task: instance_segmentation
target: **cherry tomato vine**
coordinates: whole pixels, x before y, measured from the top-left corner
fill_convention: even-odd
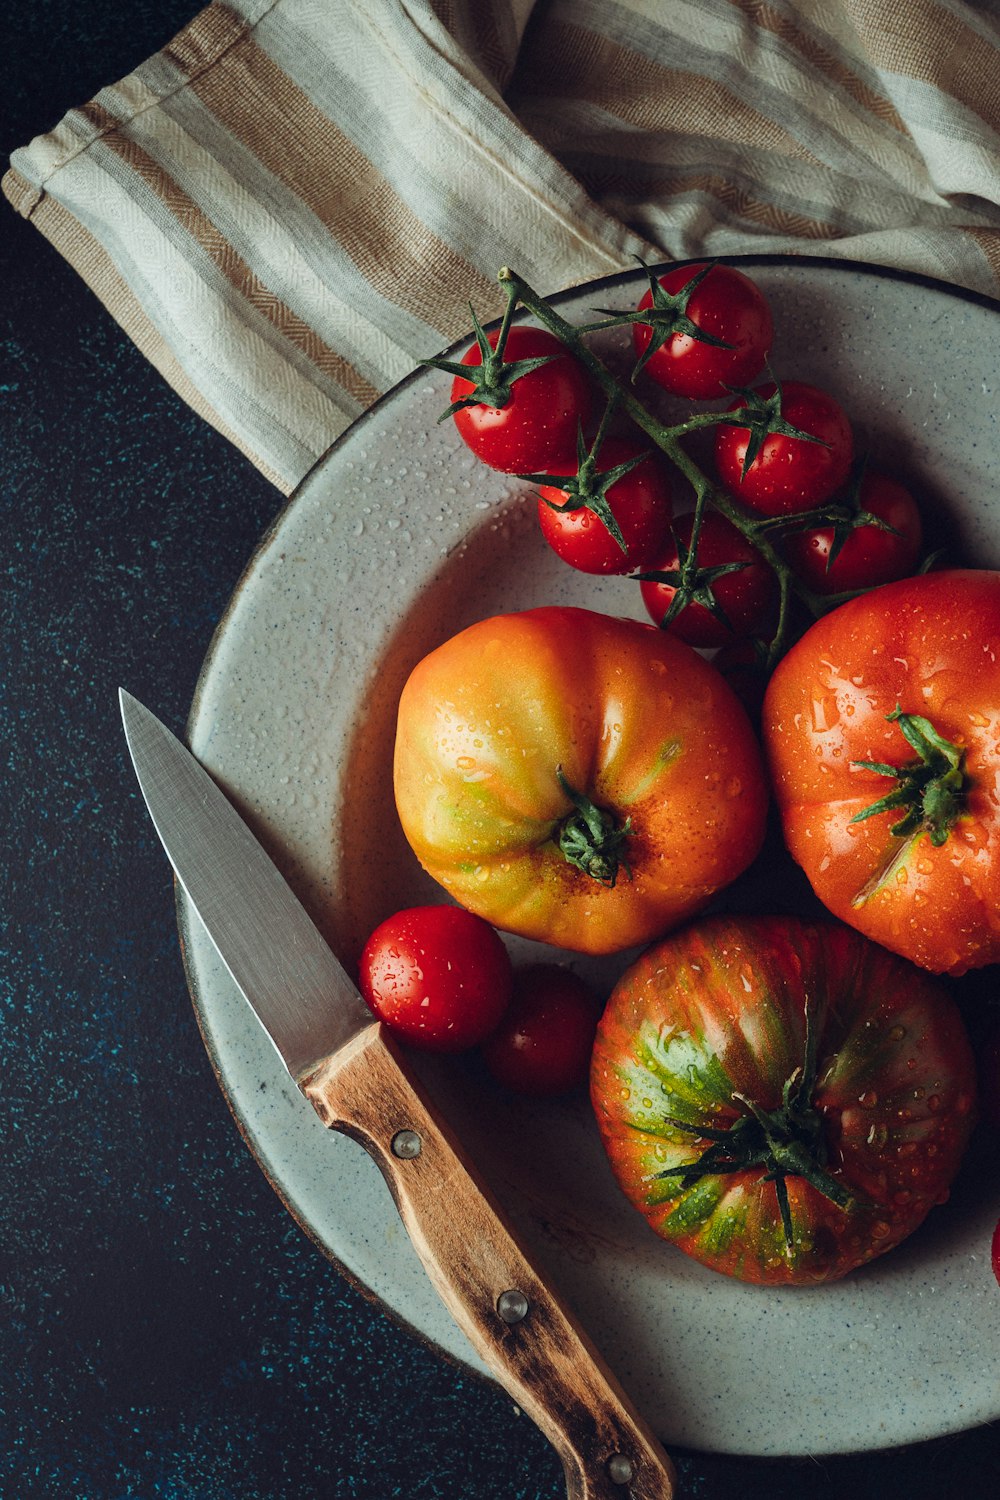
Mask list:
[[[798,382],[787,382],[789,412],[821,410],[813,432],[807,415],[798,427],[782,413],[782,385],[773,378],[759,388],[718,385],[736,398],[726,409],[695,412],[676,424],[661,421],[633,389],[607,366],[589,344],[592,335],[630,324],[634,332],[651,317],[658,284],[649,269],[651,292],[638,309],[609,313],[596,322],[573,325],[509,266],[497,273],[508,300],[498,337],[491,337],[489,347],[476,321],[477,348],[492,359],[489,380],[516,390],[518,375],[515,364],[503,374],[505,335],[515,332],[514,315],[518,307],[534,318],[602,393],[607,404],[602,431],[612,410],[624,414],[689,484],[695,501],[674,566],[668,570],[671,595],[666,623],[673,623],[687,606],[711,607],[714,567],[703,567],[698,546],[709,512],[716,511],[740,534],[775,577],[777,598],[770,636],[762,643],[763,670],[769,672],[791,643],[801,609],[815,619],[873,585],[835,587],[840,575],[856,584],[859,568],[833,570],[833,565],[859,529],[895,537],[895,522],[864,504],[859,465],[846,499],[836,497],[853,460],[849,431],[844,441],[844,419],[832,398]],[[822,500],[806,509],[789,509],[796,501],[782,498],[757,502],[750,496],[739,497],[707,474],[685,446],[694,433],[719,428],[718,444],[727,450],[729,467],[740,464],[743,478],[770,441],[780,437],[817,448],[812,468],[823,475]],[[700,336],[685,312],[684,292],[675,285],[662,314],[674,319],[674,329],[693,342]],[[782,543],[796,539],[822,554],[822,565],[798,570],[785,554]],[[580,503],[607,526],[610,514],[605,490],[579,501],[571,481],[562,486],[572,506]],[[585,448],[578,438],[578,463],[586,462],[588,477],[595,467],[595,450]],[[702,341],[714,357],[725,353],[726,342],[711,334]],[[526,480],[545,481],[551,499],[558,475],[521,474]],[[702,287],[707,271],[699,268],[687,284],[690,292]],[[625,553],[617,521],[611,516],[610,539]],[[457,374],[459,365],[431,359],[424,363]],[[533,363],[531,374],[545,375],[545,366]],[[744,558],[736,567],[753,566]]]

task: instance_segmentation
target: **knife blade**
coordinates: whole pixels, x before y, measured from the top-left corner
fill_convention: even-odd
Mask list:
[[[426,1094],[398,1043],[373,1017],[352,981],[223,789],[178,738],[132,695],[120,688],[120,705],[127,743],[143,797],[176,876],[226,967],[295,1081],[324,1125],[360,1140],[380,1167],[414,1247],[443,1302],[497,1379],[552,1443],[563,1462],[569,1500],[671,1500],[675,1483],[673,1465],[583,1329],[524,1249],[491,1192]]]

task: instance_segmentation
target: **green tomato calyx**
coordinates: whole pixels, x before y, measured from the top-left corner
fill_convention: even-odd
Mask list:
[[[853,761],[852,765],[895,779],[897,785],[892,791],[854,816],[850,822],[856,823],[886,812],[903,811],[903,816],[890,830],[896,837],[907,837],[926,830],[934,847],[943,845],[964,807],[969,780],[964,767],[965,751],[943,738],[926,717],[903,713],[899,704],[886,718],[897,724],[906,740],[917,753],[916,758],[901,766],[872,761]]]
[[[678,556],[678,567],[669,569],[646,569],[629,576],[636,581],[650,581],[666,585],[674,590],[667,609],[659,622],[659,628],[666,630],[689,605],[698,605],[707,610],[728,632],[733,633],[733,627],[713,587],[719,578],[745,570],[750,564],[748,559],[701,567],[697,559],[697,543],[692,539],[686,542],[676,529],[672,528]]]
[[[794,1232],[786,1181],[789,1176],[804,1178],[818,1192],[846,1212],[856,1203],[856,1196],[826,1170],[828,1152],[822,1117],[812,1101],[816,1069],[816,1038],[810,1006],[806,1006],[805,1065],[796,1069],[783,1085],[781,1105],[769,1110],[743,1094],[734,1091],[732,1098],[747,1110],[724,1129],[666,1116],[666,1122],[674,1128],[710,1143],[695,1161],[663,1170],[658,1177],[677,1177],[685,1191],[704,1177],[763,1169],[763,1181],[774,1181],[787,1252],[793,1252]]]
[[[516,381],[553,360],[557,355],[549,354],[520,360],[506,361],[504,352],[514,309],[514,299],[510,297],[494,348],[470,303],[470,312],[480,356],[479,365],[452,361],[441,358],[429,358],[419,361],[422,365],[443,371],[470,383],[473,387],[470,393],[452,402],[438,420],[442,422],[462,408],[480,405],[496,410],[503,409],[511,399]]]
[[[826,441],[790,423],[783,415],[783,394],[781,385],[769,370],[774,389],[767,397],[757,388],[732,386],[728,389],[741,398],[744,404],[722,415],[720,419],[727,424],[748,429],[749,436],[742,467],[741,478],[745,478],[768,438],[776,435],[826,447],[831,446]]]
[[[623,854],[625,840],[632,835],[631,818],[621,826],[611,813],[599,807],[589,797],[570,786],[559,765],[555,772],[561,788],[574,809],[559,823],[557,841],[559,849],[568,862],[606,887],[614,888],[621,868],[631,879],[631,870]]]
[[[563,502],[555,502],[544,496],[539,497],[551,509],[559,513],[570,513],[587,508],[600,520],[621,550],[627,554],[628,546],[610,504],[609,491],[633,469],[650,458],[650,451],[643,450],[611,468],[603,471],[598,469],[598,458],[610,419],[617,403],[613,396],[607,404],[593,443],[588,447],[580,425],[577,432],[577,470],[575,474],[528,473],[517,476],[527,482],[558,490],[566,496]]]
[[[651,300],[651,306],[626,312],[610,309],[597,309],[608,316],[607,328],[627,324],[645,324],[650,330],[649,341],[634,368],[631,379],[634,383],[648,361],[661,347],[676,335],[682,335],[709,346],[728,350],[734,348],[732,344],[708,332],[688,315],[688,306],[694,293],[715,267],[715,261],[706,264],[676,292],[668,292],[661,281],[641,257],[637,257],[648,278]]]

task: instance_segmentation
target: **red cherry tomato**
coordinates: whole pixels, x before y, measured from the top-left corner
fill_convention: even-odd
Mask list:
[[[752,433],[748,426],[719,425],[716,436],[715,457],[718,474],[726,486],[747,508],[768,516],[795,513],[813,508],[828,500],[848,477],[853,459],[853,438],[849,420],[839,403],[829,394],[804,382],[788,381],[781,387],[780,414],[786,423],[820,441],[813,441],[770,431],[748,469],[742,473]],[[778,388],[771,382],[756,389],[756,396],[762,404],[772,401]],[[729,408],[732,412],[748,404],[743,397]]]
[[[487,466],[505,472],[571,472],[575,464],[578,428],[589,420],[593,402],[592,388],[585,369],[553,334],[535,327],[518,325],[511,328],[502,354],[506,363],[548,356],[548,362],[512,380],[507,400],[499,407],[478,402],[454,410],[453,421],[466,444]],[[451,390],[452,403],[475,394],[475,383],[456,375]],[[480,367],[483,357],[477,342],[466,351],[461,363]],[[498,331],[486,335],[492,348],[496,348]]]
[[[787,558],[801,579],[816,593],[829,594],[869,588],[903,578],[914,572],[922,545],[922,524],[917,504],[910,492],[895,479],[875,473],[866,473],[858,486],[855,506],[848,507],[842,538],[836,526],[826,526],[788,534],[784,546]],[[865,512],[893,529],[888,530],[864,520]]]
[[[716,511],[704,512],[695,557],[704,581],[665,628],[694,647],[718,647],[736,638],[769,632],[778,595],[777,578],[768,564],[729,520]],[[674,579],[646,576],[641,583],[642,600],[652,620],[661,626],[675,597],[682,550],[689,552],[694,513],[688,513],[674,521],[670,542],[646,573],[674,575]],[[738,569],[712,576],[716,569],[739,563]]]
[[[557,510],[552,508],[577,499],[569,491],[552,486],[541,486],[537,512],[542,533],[555,552],[572,567],[589,574],[621,574],[642,566],[664,546],[673,509],[669,482],[661,461],[650,451],[646,458],[606,488],[604,499],[627,545],[624,552],[597,507],[583,501],[573,510]],[[605,474],[648,450],[633,440],[611,437],[602,442],[596,463],[597,474]]]
[[[574,972],[553,964],[537,964],[515,973],[513,999],[497,1029],[485,1040],[480,1051],[491,1074],[505,1087],[520,1094],[541,1097],[558,1096],[583,1085],[588,1078],[592,1048],[601,1007],[592,991]]]
[[[369,1007],[393,1034],[417,1049],[454,1053],[477,1046],[500,1020],[510,1000],[512,981],[511,962],[501,938],[487,922],[460,907],[442,905],[407,908],[386,919],[373,931],[364,948],[359,965],[359,988]]]
[[[730,387],[748,384],[762,371],[773,340],[773,323],[768,303],[759,288],[742,272],[722,264],[712,265],[683,305],[683,289],[706,268],[707,262],[674,268],[661,277],[656,301],[662,304],[660,328],[672,331],[641,366],[657,384],[674,394],[698,400],[723,397]],[[634,322],[633,335],[636,354],[642,359],[657,331],[655,323]],[[684,314],[696,327],[729,347],[722,347],[703,341],[682,326],[673,328],[679,314]],[[655,306],[652,289],[642,297],[637,310],[643,311]],[[671,317],[671,308],[679,294],[681,305]]]

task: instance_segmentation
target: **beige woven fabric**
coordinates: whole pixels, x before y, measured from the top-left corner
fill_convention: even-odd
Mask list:
[[[546,293],[651,259],[787,251],[844,257],[923,272],[989,294],[1000,295],[1000,3],[914,0],[231,0],[207,6],[164,50],[16,154],[2,185],[12,204],[60,248],[164,377],[288,493],[342,429],[383,391],[469,327],[468,301],[485,319],[500,311],[495,272],[506,262]]]

